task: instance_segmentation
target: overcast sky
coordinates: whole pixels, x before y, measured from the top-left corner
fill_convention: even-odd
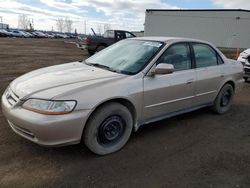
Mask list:
[[[0,17],[2,17],[4,23],[10,24],[10,27],[17,27],[18,23],[18,14],[26,14],[29,18],[34,20],[35,29],[47,30],[51,30],[52,26],[56,31],[56,19],[63,17],[67,17],[74,21],[73,28],[76,28],[80,32],[84,32],[84,20],[87,24],[87,33],[89,33],[92,26],[96,30],[98,25],[102,25],[108,23],[112,29],[123,29],[132,31],[143,30],[143,26],[145,17],[145,9],[191,9],[204,8],[208,9],[221,8],[225,8],[234,9],[238,8],[245,9],[250,9],[250,5],[249,0],[237,0],[233,1],[225,0],[0,0]]]

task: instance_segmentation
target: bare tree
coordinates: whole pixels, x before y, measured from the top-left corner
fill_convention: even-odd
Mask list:
[[[104,24],[104,32],[111,29],[111,28],[110,24]]]
[[[64,28],[64,22],[63,18],[58,18],[56,21],[56,25],[57,29],[59,32],[63,32]]]
[[[73,22],[74,21],[70,20],[67,16],[64,21],[64,23],[66,31],[67,32],[71,33],[72,29]]]
[[[27,30],[30,25],[30,21],[27,15],[23,14],[19,14],[18,19],[18,28]]]
[[[71,32],[73,28],[72,29],[73,23],[74,22],[67,17],[63,18],[65,19],[62,18],[58,18],[56,21],[56,26],[58,31],[61,32],[68,32],[72,33]]]

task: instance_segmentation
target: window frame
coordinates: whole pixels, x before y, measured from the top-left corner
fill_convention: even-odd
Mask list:
[[[224,64],[224,60],[223,59],[214,47],[209,44],[200,42],[190,42],[190,45],[192,53],[192,57],[194,64],[194,69],[199,69],[211,67],[222,65]],[[216,56],[216,60],[217,64],[215,65],[203,67],[197,67],[195,55],[194,46],[195,44],[199,44],[207,46],[214,51]],[[220,59],[222,63],[220,65],[219,63],[219,59]]]
[[[136,37],[133,33],[126,31],[125,32],[125,37],[129,39],[129,38],[133,38]],[[127,37],[126,35],[127,33],[131,35],[131,37]]]
[[[157,63],[159,59],[161,59],[165,52],[173,46],[175,45],[182,44],[186,45],[186,46],[189,51],[190,58],[191,64],[191,68],[189,69],[174,71],[175,72],[185,71],[194,69],[195,67],[193,56],[191,45],[190,43],[185,41],[180,41],[182,42],[176,42],[172,44],[169,45],[160,56],[157,60],[156,59],[155,65],[159,65]]]

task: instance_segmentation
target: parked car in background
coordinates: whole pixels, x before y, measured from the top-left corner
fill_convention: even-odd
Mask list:
[[[5,33],[3,34],[7,36],[5,37],[23,37],[25,36],[21,33],[17,32],[13,32],[12,30],[8,30],[2,29],[2,31],[0,32]]]
[[[44,33],[47,39],[48,38],[55,38],[54,35],[53,35],[49,33]]]
[[[58,38],[62,38],[64,39],[71,38],[67,35],[62,33],[56,33],[56,37]]]
[[[84,40],[83,44],[79,45],[80,49],[81,48],[87,49],[89,54],[92,55],[96,52],[98,52],[107,47],[123,39],[136,37],[135,36],[135,35],[130,32],[121,30],[107,30],[104,34],[104,36],[89,36]]]
[[[33,36],[30,32],[25,31],[21,31],[23,32],[30,38],[34,38],[34,34]]]
[[[24,38],[30,38],[31,37],[30,34],[25,31],[20,31],[18,32],[22,34]]]
[[[244,76],[245,81],[247,81],[248,78],[250,78],[250,48],[246,50],[241,53],[240,54],[240,55],[237,60],[239,61],[243,64],[245,73]]]
[[[8,30],[8,31],[5,29],[0,29],[0,37],[10,37],[27,38],[61,38],[65,39],[72,38],[76,38],[76,35],[72,33],[63,33],[44,31],[27,31],[15,29]]]
[[[9,32],[8,32],[4,29],[0,29],[0,37],[9,37],[10,36]]]
[[[16,37],[26,38],[31,37],[23,31],[19,30],[11,30],[11,31],[15,37]]]
[[[47,38],[46,34],[40,31],[36,31],[32,33],[36,34],[36,37],[39,38]]]
[[[159,37],[144,37],[123,40],[92,56],[84,61],[54,66],[33,71],[12,81],[2,96],[2,110],[14,132],[35,143],[48,146],[57,146],[80,143],[82,139],[88,148],[96,154],[103,155],[118,151],[126,144],[133,130],[137,130],[142,125],[209,106],[218,114],[226,113],[232,105],[234,94],[241,90],[244,82],[242,64],[226,58],[219,50],[210,43],[198,40],[190,39]]]

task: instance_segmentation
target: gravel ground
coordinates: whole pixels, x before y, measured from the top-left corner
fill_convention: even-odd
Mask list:
[[[250,188],[250,182],[250,104],[250,84],[246,83],[242,92],[237,95],[230,111],[224,115],[216,115],[208,109],[204,109],[159,122],[140,128],[138,132],[134,134],[124,149],[111,155],[101,157],[93,154],[83,145],[77,145],[58,148],[45,148],[32,143],[18,136],[11,129],[0,111],[0,187],[21,187],[25,188],[34,187],[79,187],[86,188],[91,187],[148,188],[169,188],[209,188],[213,187],[220,188]],[[42,67],[80,60],[87,57],[87,53],[76,48],[74,44],[66,43],[62,40],[36,39],[6,39],[0,38],[0,94],[2,94],[7,85],[15,78],[29,71]]]

